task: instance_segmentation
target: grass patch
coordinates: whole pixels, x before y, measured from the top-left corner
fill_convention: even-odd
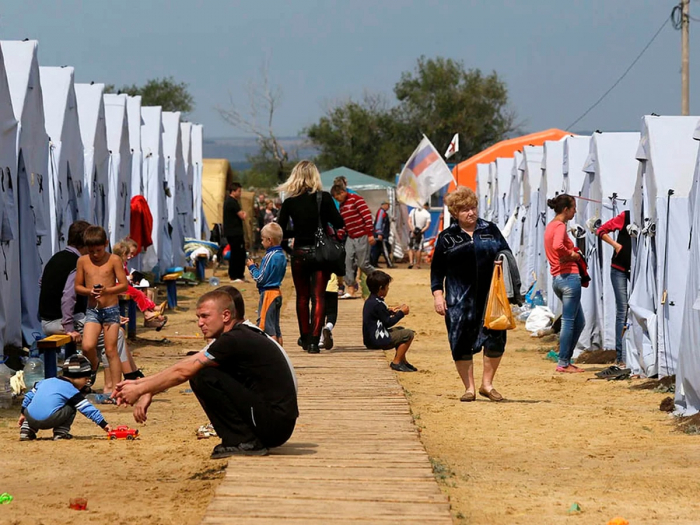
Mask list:
[[[440,482],[446,483],[448,479],[452,478],[454,476],[454,472],[446,465],[440,461],[436,459],[431,458],[430,460],[435,478]]]

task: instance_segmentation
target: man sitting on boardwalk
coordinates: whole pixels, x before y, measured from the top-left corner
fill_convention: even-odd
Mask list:
[[[199,327],[205,338],[215,340],[203,350],[154,375],[134,381],[122,381],[116,388],[117,403],[134,405],[134,419],[144,423],[153,395],[189,380],[192,389],[222,441],[212,452],[211,459],[218,459],[236,455],[267,455],[269,447],[277,447],[286,442],[293,432],[298,414],[296,380],[293,368],[282,348],[254,325],[244,321],[244,304],[239,292],[235,288],[232,294],[219,289],[204,294],[197,302],[196,312]]]

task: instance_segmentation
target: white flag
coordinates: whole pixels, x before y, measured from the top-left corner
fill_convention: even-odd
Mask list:
[[[419,207],[429,201],[431,195],[454,180],[451,172],[446,164],[428,138],[424,136],[417,148],[409,158],[400,175],[397,187],[397,197],[400,202],[410,206]]]
[[[452,156],[457,152],[459,151],[459,144],[458,133],[456,133],[451,141],[445,154],[445,158],[448,159]]]

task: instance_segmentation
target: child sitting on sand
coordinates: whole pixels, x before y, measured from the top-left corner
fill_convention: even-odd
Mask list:
[[[27,441],[36,439],[37,432],[41,429],[53,429],[53,440],[71,439],[70,429],[78,410],[108,433],[112,430],[99,410],[95,407],[83,396],[82,392],[87,386],[92,370],[90,362],[83,355],[74,355],[65,361],[62,367],[63,373],[62,377],[46,379],[38,382],[25,396],[22,406],[22,411],[18,422],[20,427],[20,441]]]
[[[129,280],[128,285],[127,293],[136,304],[139,309],[144,315],[144,328],[154,328],[159,332],[167,322],[167,316],[162,316],[167,301],[158,306],[152,301],[141,291],[133,287]],[[128,281],[127,261],[132,257],[133,249],[132,243],[135,244],[133,240],[127,238],[115,244],[112,249],[112,253],[121,258]]]
[[[383,300],[388,294],[391,276],[379,269],[370,273],[366,280],[367,286],[371,294],[364,304],[363,313],[363,339],[365,346],[369,349],[395,349],[395,356],[390,366],[392,370],[403,372],[413,372],[418,370],[406,360],[406,354],[414,338],[413,330],[395,326],[403,317],[409,313],[409,308],[405,303],[394,309],[390,309]]]
[[[280,344],[283,345],[282,335],[279,323],[282,300],[280,287],[286,271],[287,260],[280,245],[282,240],[283,234],[281,227],[276,223],[272,222],[264,226],[261,231],[261,240],[266,252],[258,267],[251,258],[247,259],[246,264],[260,292],[258,327]]]

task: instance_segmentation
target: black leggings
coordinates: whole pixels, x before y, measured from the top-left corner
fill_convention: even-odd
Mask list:
[[[335,326],[337,322],[338,310],[338,292],[325,292],[324,296],[325,298],[325,321]]]
[[[292,258],[292,275],[296,293],[296,309],[300,335],[303,341],[309,344],[318,344],[323,326],[325,314],[325,291],[330,275],[330,271],[319,267],[317,263],[306,260],[309,253],[302,249],[295,249]]]

